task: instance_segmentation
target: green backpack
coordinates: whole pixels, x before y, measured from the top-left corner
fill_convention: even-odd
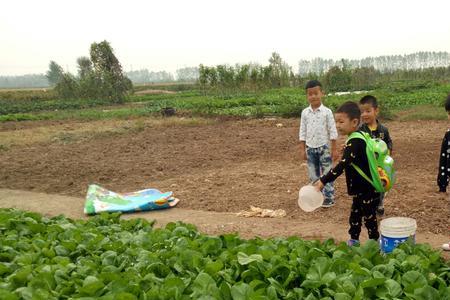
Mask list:
[[[355,131],[348,137],[347,142],[352,139],[363,139],[366,143],[366,152],[369,164],[370,174],[366,174],[356,165],[352,163],[351,165],[355,168],[357,172],[373,186],[378,193],[385,193],[391,189],[395,181],[395,172],[393,167],[394,159],[389,155],[387,145],[383,140],[371,138],[370,133]]]

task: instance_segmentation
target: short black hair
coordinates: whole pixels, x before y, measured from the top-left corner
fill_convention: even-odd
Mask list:
[[[342,113],[346,114],[349,118],[351,120],[356,119],[360,120],[361,112],[359,107],[357,103],[352,101],[348,101],[344,103],[336,110],[336,113]]]
[[[321,88],[322,88],[322,84],[317,80],[310,80],[306,83],[305,88],[305,90],[319,86]]]
[[[378,108],[378,102],[375,96],[370,95],[366,95],[360,99],[359,104],[363,105],[364,104],[369,104],[374,108]]]
[[[445,102],[445,108],[447,112],[450,112],[450,94],[448,94],[448,95]]]

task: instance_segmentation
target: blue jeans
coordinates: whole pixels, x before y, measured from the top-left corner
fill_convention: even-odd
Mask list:
[[[311,182],[316,181],[322,175],[327,173],[331,169],[332,165],[332,159],[330,149],[328,145],[326,145],[316,148],[306,147],[307,161],[309,178]],[[334,201],[334,189],[333,182],[331,182],[326,184],[323,190],[323,194],[325,199],[329,199]]]

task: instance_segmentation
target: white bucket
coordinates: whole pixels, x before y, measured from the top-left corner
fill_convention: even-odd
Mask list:
[[[385,253],[389,253],[393,251],[395,247],[399,244],[406,241],[410,236],[415,241],[415,234],[417,227],[416,220],[411,218],[403,217],[390,217],[392,218],[383,219],[380,224],[380,233],[381,231],[380,246],[381,250]]]
[[[298,204],[301,209],[307,212],[311,212],[318,208],[322,206],[323,202],[323,194],[314,187],[315,186],[309,185],[307,185],[302,187],[299,191],[299,193]]]

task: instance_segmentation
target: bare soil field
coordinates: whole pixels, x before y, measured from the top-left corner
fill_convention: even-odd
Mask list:
[[[89,184],[95,183],[116,192],[126,192],[149,188],[171,191],[182,200],[176,209],[217,212],[222,212],[223,216],[249,209],[250,205],[266,208],[286,210],[287,216],[270,223],[264,227],[258,226],[262,236],[296,234],[295,228],[314,228],[314,236],[334,236],[332,229],[339,230],[338,237],[346,227],[352,201],[346,194],[345,177],[341,176],[336,183],[337,204],[331,208],[318,210],[308,214],[298,208],[297,201],[299,187],[308,183],[306,166],[300,161],[297,144],[299,119],[224,120],[190,121],[170,118],[156,121],[141,119],[122,121],[102,121],[85,123],[72,121],[17,122],[0,124],[0,188],[29,191],[70,196],[80,199],[84,197]],[[437,193],[436,180],[440,145],[447,126],[445,121],[412,121],[408,122],[387,122],[394,144],[394,156],[397,173],[397,183],[386,199],[385,206],[386,212],[385,217],[406,216],[417,219],[419,233],[434,236],[450,238],[449,218],[450,214],[450,202],[448,194]],[[263,219],[253,218],[231,229],[245,235],[255,234],[251,223],[264,223]],[[20,201],[41,201],[36,206],[51,205],[42,200],[24,198]],[[212,218],[220,227],[225,220],[217,214]],[[80,204],[75,202],[73,209],[79,210]]]

